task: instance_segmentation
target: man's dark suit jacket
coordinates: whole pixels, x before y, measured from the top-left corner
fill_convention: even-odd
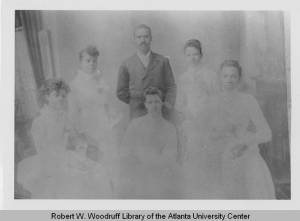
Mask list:
[[[165,104],[163,107],[163,114],[166,119],[170,120],[175,102],[176,98],[176,86],[173,74],[168,58],[153,52],[151,52],[149,65],[146,69],[136,53],[123,62],[123,63],[120,67],[119,72],[117,88],[117,95],[120,100],[130,105],[130,115],[131,119],[141,116],[146,114],[146,109],[144,105],[143,94],[144,90],[150,86],[154,86],[161,90],[163,97],[163,101]]]

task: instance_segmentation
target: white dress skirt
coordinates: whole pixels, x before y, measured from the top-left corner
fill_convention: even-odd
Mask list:
[[[42,109],[40,116],[34,120],[31,130],[37,152],[37,154],[24,159],[17,164],[17,182],[21,184],[25,189],[31,192],[31,198],[38,199],[91,198],[106,198],[111,197],[111,192],[110,179],[105,169],[100,163],[92,161],[86,157],[80,157],[76,152],[66,150],[66,138],[67,134],[66,129],[67,125],[66,114],[64,111],[55,111],[47,107]]]

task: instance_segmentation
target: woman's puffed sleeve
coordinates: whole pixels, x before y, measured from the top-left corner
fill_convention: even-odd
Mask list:
[[[241,142],[249,146],[256,145],[263,143],[265,143],[271,141],[272,137],[272,133],[270,128],[263,114],[259,105],[254,97],[250,95],[246,95],[244,100],[246,108],[247,108],[250,119],[256,129],[252,132],[253,131],[247,131],[247,133],[241,136]]]

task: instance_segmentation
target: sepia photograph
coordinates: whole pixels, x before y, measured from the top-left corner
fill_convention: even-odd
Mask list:
[[[291,162],[290,139],[291,116],[290,35],[290,14],[284,11],[192,11],[152,10],[146,11],[116,10],[15,10],[14,57],[14,169],[14,200],[33,199],[131,199],[146,200],[150,199],[197,200],[291,200]]]

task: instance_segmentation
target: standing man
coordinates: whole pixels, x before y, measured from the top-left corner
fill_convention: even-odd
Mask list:
[[[130,108],[130,119],[145,115],[147,112],[144,105],[143,94],[145,90],[150,86],[153,86],[162,91],[163,99],[163,115],[165,119],[173,121],[172,118],[173,109],[176,97],[176,86],[172,70],[168,58],[151,51],[151,40],[152,42],[151,28],[146,25],[142,24],[137,26],[134,32],[134,39],[137,49],[136,53],[124,61],[120,67],[119,72],[117,88],[117,97],[123,102],[129,104]]]

